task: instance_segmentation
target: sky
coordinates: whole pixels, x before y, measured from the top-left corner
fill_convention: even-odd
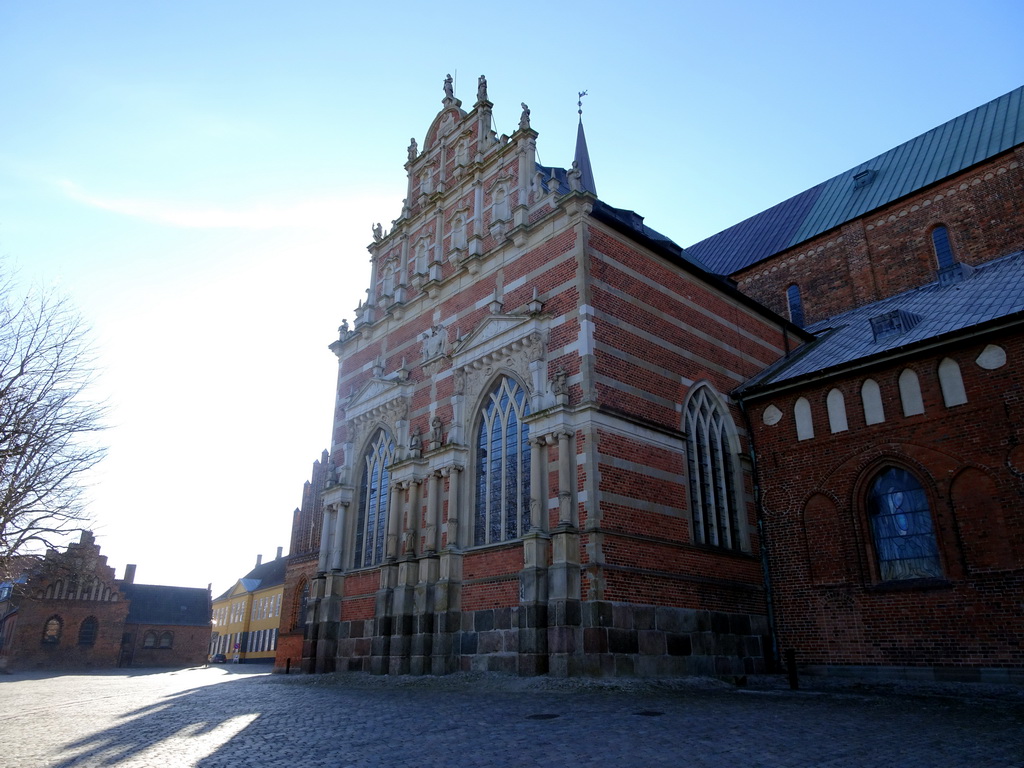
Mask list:
[[[313,463],[330,444],[337,360],[327,348],[368,288],[371,225],[397,219],[406,187],[404,164],[410,136],[420,142],[441,105],[445,74],[455,77],[455,94],[471,109],[478,75],[487,75],[497,133],[514,133],[523,101],[529,105],[541,164],[568,167],[575,143],[578,93],[585,90],[583,118],[599,197],[613,206],[635,210],[652,226],[685,247],[1013,89],[1024,81],[1024,5],[1017,0],[809,2],[612,2],[515,4],[224,0],[145,2],[134,0],[0,0],[0,270],[26,284],[57,289],[79,308],[97,354],[98,378],[91,396],[108,404],[107,457],[89,481],[91,528],[119,578],[131,562],[141,583],[206,587],[220,595],[256,564],[289,545],[291,516]]]

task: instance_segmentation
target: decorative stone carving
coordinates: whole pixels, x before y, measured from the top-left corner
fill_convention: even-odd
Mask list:
[[[480,75],[478,79],[477,98],[477,102],[483,102],[488,100],[487,85],[487,81],[485,75]]]
[[[567,381],[567,374],[563,367],[559,367],[552,380],[551,387],[552,393],[554,394],[557,405],[567,405],[569,392]]]
[[[444,93],[445,95],[444,100],[454,100],[453,85],[453,79],[451,74],[447,74],[443,84]]]
[[[573,192],[578,192],[582,190],[582,173],[579,168],[577,160],[573,160],[571,168],[567,174],[567,178],[570,190]]]
[[[418,154],[418,145],[415,137],[412,137],[408,149],[408,161],[414,161]],[[403,207],[405,202],[403,199]]]
[[[422,439],[418,426],[410,438],[409,447],[409,454],[410,458],[420,458],[422,451]]]
[[[442,421],[436,414],[431,421],[431,428],[429,436],[429,442],[428,446],[430,450],[435,450],[441,447],[443,443],[443,438]]]
[[[422,357],[423,361],[428,361],[445,354],[447,342],[447,334],[444,325],[437,325],[432,327],[430,331],[423,334],[422,353]]]
[[[372,227],[372,231],[373,237],[374,242],[381,242],[383,236],[382,231],[382,225],[378,222]]]
[[[519,123],[520,130],[530,130],[530,110],[526,103],[521,103],[522,111]]]

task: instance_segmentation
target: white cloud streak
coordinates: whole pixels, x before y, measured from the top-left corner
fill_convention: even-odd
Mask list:
[[[252,205],[235,209],[212,206],[195,206],[172,202],[125,198],[107,198],[90,194],[73,182],[64,180],[57,184],[66,196],[82,204],[121,215],[179,228],[208,229],[235,229],[264,230],[280,228],[325,228],[337,226],[342,218],[349,219],[353,213],[360,214],[373,208],[370,197],[361,197],[356,200],[344,197],[323,197]],[[377,215],[382,208],[377,207]]]

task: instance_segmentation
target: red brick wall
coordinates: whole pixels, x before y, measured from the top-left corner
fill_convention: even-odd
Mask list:
[[[1019,608],[1024,600],[1024,515],[1021,509],[1023,457],[1014,447],[1024,443],[1024,413],[1019,377],[1024,341],[1007,334],[1001,338],[979,339],[943,351],[960,365],[968,403],[948,408],[943,403],[937,372],[941,356],[920,356],[754,403],[750,408],[758,449],[767,537],[781,648],[794,648],[802,662],[822,664],[973,666],[1023,666]],[[891,465],[908,469],[923,486],[932,512],[943,577],[932,581],[881,582],[864,501],[870,480],[880,468]],[[906,366],[918,372],[925,413],[904,418],[896,380]],[[880,385],[886,418],[882,424],[866,425],[859,390],[868,376]],[[849,429],[832,435],[824,402],[833,385],[844,393]],[[816,437],[798,442],[791,410],[799,394],[810,400]],[[974,361],[989,342],[1003,346],[1009,362],[997,370],[984,370]],[[761,414],[770,403],[784,412],[781,422],[765,426]]]
[[[825,233],[733,275],[741,290],[787,318],[786,289],[793,284],[799,285],[808,324],[862,304],[890,296],[937,279],[937,264],[930,235],[936,224],[947,226],[954,255],[959,261],[973,265],[1024,248],[1024,217],[1020,216],[1020,191],[1024,186],[1024,148],[1017,148],[924,190],[883,207],[862,218]]]

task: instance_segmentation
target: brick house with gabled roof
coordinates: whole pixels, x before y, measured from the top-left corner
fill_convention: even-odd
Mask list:
[[[84,530],[79,541],[71,543],[64,552],[49,550],[43,558],[21,558],[21,574],[10,582],[0,583],[0,663],[11,670],[38,668],[61,669],[111,668],[118,666],[187,666],[205,663],[210,635],[210,595],[208,589],[133,584],[136,565],[127,565],[124,579],[117,579],[91,532]]]

